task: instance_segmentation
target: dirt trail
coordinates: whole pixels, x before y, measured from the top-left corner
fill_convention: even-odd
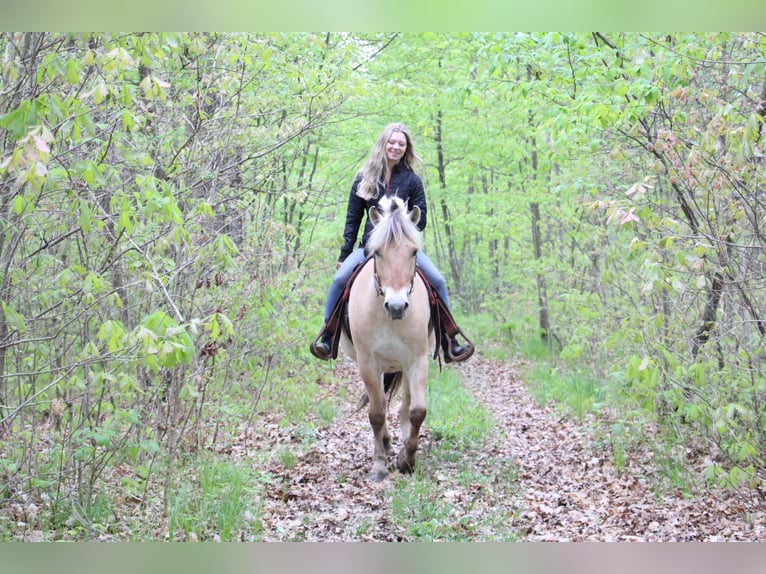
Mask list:
[[[436,491],[453,506],[456,519],[465,513],[493,512],[504,520],[471,536],[477,540],[502,538],[512,531],[520,540],[547,541],[607,541],[766,540],[766,509],[763,500],[739,494],[709,493],[686,499],[678,493],[661,493],[651,487],[649,478],[655,473],[650,453],[633,453],[619,477],[612,466],[608,453],[595,448],[596,440],[574,422],[560,417],[551,409],[538,407],[513,366],[476,356],[463,364],[446,366],[461,373],[465,385],[495,418],[496,430],[480,452],[471,453],[473,469],[492,479],[480,485],[461,483],[445,472],[435,475]],[[289,471],[275,463],[270,470],[279,479],[268,487],[262,518],[266,540],[338,541],[343,540],[407,541],[404,525],[392,523],[388,492],[401,476],[394,472],[385,482],[376,485],[367,480],[372,442],[366,411],[356,412],[352,404],[362,389],[353,363],[339,361],[335,373],[337,384],[347,386],[350,398],[347,412],[319,432],[313,447],[300,457]],[[395,444],[398,448],[398,425],[394,417],[397,405],[392,405],[388,418]],[[431,438],[426,427],[423,437],[420,463],[426,461]],[[499,468],[515,468],[512,481],[497,472]]]

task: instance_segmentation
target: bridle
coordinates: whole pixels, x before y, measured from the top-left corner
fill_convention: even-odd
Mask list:
[[[383,288],[378,275],[377,270],[377,253],[373,253],[371,256],[373,260],[373,272],[374,284],[376,291],[378,297],[384,296]],[[409,298],[414,289],[414,281],[417,271],[411,276],[410,285],[407,291],[407,297]]]

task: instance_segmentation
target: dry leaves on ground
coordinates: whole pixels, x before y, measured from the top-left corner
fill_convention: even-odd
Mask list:
[[[495,427],[481,451],[468,453],[475,471],[489,477],[512,462],[517,470],[513,481],[491,480],[472,484],[453,480],[448,466],[432,476],[442,501],[452,506],[455,519],[489,511],[505,518],[491,531],[470,531],[465,539],[508,539],[500,530],[513,531],[518,539],[537,541],[610,541],[763,540],[766,536],[764,497],[740,492],[705,492],[690,498],[652,488],[652,477],[656,476],[651,452],[632,452],[619,476],[606,453],[595,448],[591,431],[534,402],[514,366],[476,356],[465,363],[446,367],[459,371],[465,386],[494,417]],[[408,540],[404,525],[393,522],[388,492],[402,476],[395,472],[380,485],[367,480],[373,441],[366,415],[351,402],[345,412],[333,423],[320,431],[308,450],[299,454],[290,469],[272,459],[269,470],[276,479],[267,487],[262,516],[264,540],[295,540],[318,541],[359,540],[391,541]],[[354,364],[339,361],[334,373],[337,384],[346,386],[353,401],[362,389]],[[425,461],[431,440],[427,427],[423,433],[421,461]],[[389,409],[389,425],[397,438],[396,407]]]

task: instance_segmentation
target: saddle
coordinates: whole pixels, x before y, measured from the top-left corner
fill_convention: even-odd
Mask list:
[[[441,347],[445,363],[464,361],[471,357],[474,351],[474,345],[457,324],[447,306],[419,267],[416,271],[424,283],[429,297],[430,313],[430,327],[434,329],[436,340],[433,357],[441,362],[439,351]],[[335,305],[326,323],[310,346],[310,350],[315,357],[322,359],[326,358],[315,349],[317,344],[325,334],[329,334],[331,359],[336,359],[338,354],[341,332],[345,332],[347,337],[352,340],[349,323],[347,308],[351,286],[371,256],[368,256],[360,265],[356,267],[348,281],[341,296]],[[466,341],[465,350],[457,356],[451,353],[450,339],[459,335]]]

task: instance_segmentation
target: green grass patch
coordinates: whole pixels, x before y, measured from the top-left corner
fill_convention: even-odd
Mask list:
[[[437,441],[445,441],[457,448],[466,448],[483,444],[488,433],[492,427],[493,422],[490,415],[479,401],[474,398],[462,385],[459,375],[453,371],[446,369],[440,372],[436,371],[427,388],[427,401],[428,415],[425,423],[429,429],[433,439]]]
[[[455,521],[451,516],[452,509],[450,505],[441,495],[440,491],[432,480],[417,473],[409,478],[402,478],[397,481],[395,487],[390,493],[391,511],[395,523],[403,526],[405,533],[408,538],[424,541],[447,540],[458,540]]]
[[[457,322],[474,344],[477,350],[484,356],[499,360],[510,359],[512,352],[512,344],[514,337],[513,326],[501,320],[495,320],[489,315],[485,313],[476,315],[468,315],[464,317],[456,317]]]
[[[512,460],[495,460],[490,469],[476,467],[476,459],[494,428],[494,421],[483,405],[466,390],[458,373],[445,368],[442,372],[432,371],[427,392],[428,415],[426,421],[431,441],[419,454],[418,466],[412,475],[399,477],[386,492],[390,504],[391,522],[401,527],[403,538],[414,541],[513,541],[518,535],[510,526],[514,511],[512,507],[519,472]]]
[[[390,504],[391,522],[401,527],[403,536],[409,541],[444,541],[455,542],[478,541],[516,541],[519,534],[511,527],[517,510],[514,503],[519,470],[511,460],[499,460],[489,471],[476,469],[474,449],[456,450],[452,445],[440,443],[422,454],[414,474],[410,476],[400,476],[388,490],[386,495]]]
[[[651,440],[649,447],[653,452],[657,473],[655,484],[658,493],[670,490],[679,490],[686,493],[694,489],[694,477],[686,468],[683,454],[685,447],[677,436],[677,430],[665,425],[647,409],[641,396],[637,396],[636,388],[627,384],[622,373],[613,373],[603,376],[586,370],[586,366],[579,360],[563,360],[548,356],[541,350],[540,357],[524,374],[531,394],[540,405],[552,404],[566,416],[582,422],[587,414],[597,415],[590,421],[594,447],[609,456],[616,474],[621,474],[628,464],[630,457],[647,447],[646,441]],[[650,439],[646,439],[644,426],[648,419],[660,423],[658,428]],[[530,345],[530,349],[534,352],[534,346]]]
[[[311,381],[293,378],[288,378],[276,384],[272,394],[262,402],[262,410],[267,411],[275,410],[283,414],[283,424],[290,426],[300,421],[304,424],[319,427],[327,425],[334,421],[348,400],[346,390],[339,386],[333,386],[330,391],[326,385],[320,385]]]
[[[486,358],[504,361],[510,361],[523,357],[533,360],[547,360],[553,358],[559,343],[554,342],[554,347],[542,340],[537,317],[535,313],[531,314],[520,312],[508,312],[505,308],[502,313],[483,312],[458,318],[458,323],[474,343],[478,351]]]
[[[530,385],[530,392],[541,406],[553,402],[564,411],[581,420],[586,414],[598,411],[605,405],[605,390],[598,378],[583,372],[562,372],[543,362],[535,364],[526,374],[526,379]]]
[[[231,541],[257,539],[259,535],[257,499],[258,481],[252,470],[241,463],[222,459],[204,457],[197,460],[196,465],[186,469],[184,476],[179,477],[177,488],[168,496],[168,540]]]

